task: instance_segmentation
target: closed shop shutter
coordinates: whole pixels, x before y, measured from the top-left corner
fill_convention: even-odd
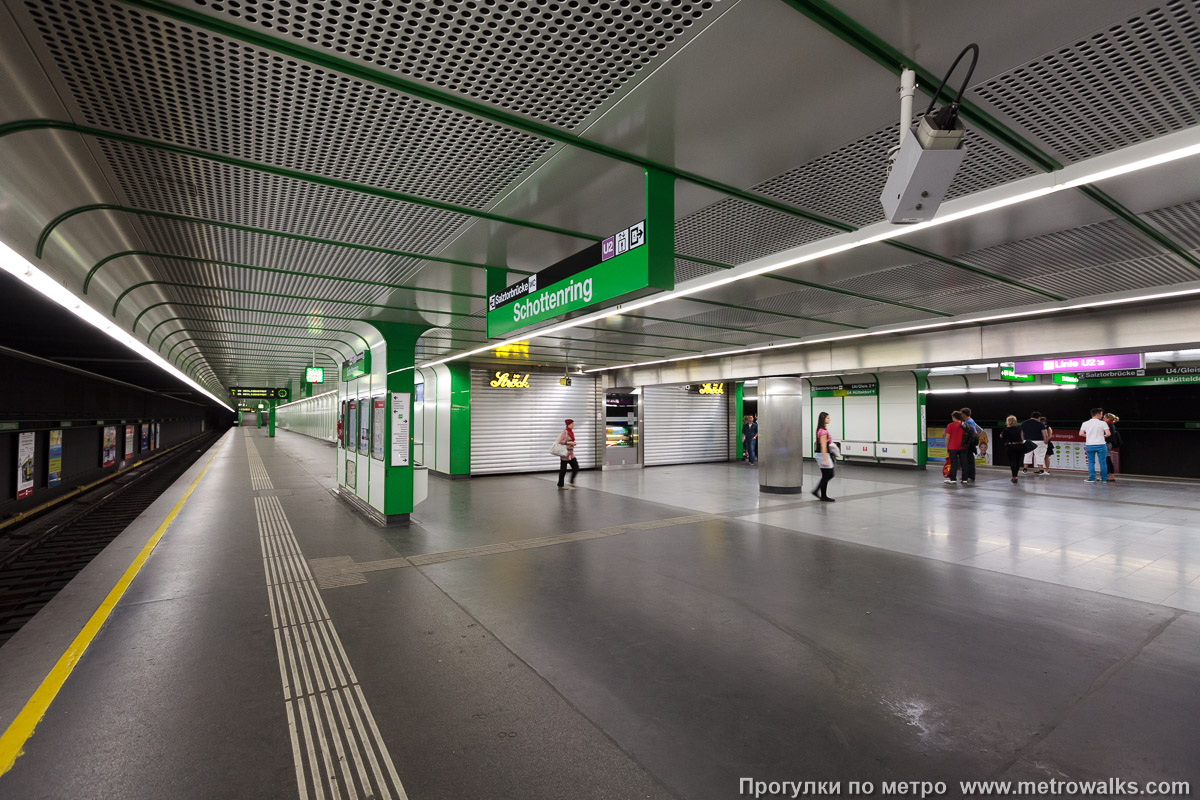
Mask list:
[[[503,389],[490,386],[495,371],[472,368],[471,376],[471,474],[480,474],[558,470],[559,459],[547,452],[563,429],[565,418],[575,419],[576,448],[575,454],[582,469],[597,466],[596,434],[597,384],[592,376],[572,376],[572,386],[559,385],[560,373],[530,373],[528,389]]]
[[[642,446],[645,466],[722,461],[729,460],[729,449],[728,401],[724,395],[703,395],[690,392],[683,386],[658,386],[643,388]]]

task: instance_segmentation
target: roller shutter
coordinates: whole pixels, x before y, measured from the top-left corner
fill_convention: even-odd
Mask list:
[[[645,466],[722,461],[729,459],[728,401],[724,395],[702,395],[690,392],[683,386],[659,386],[643,388],[642,446]]]
[[[562,430],[567,417],[575,420],[576,447],[575,453],[582,468],[596,467],[596,411],[598,407],[596,380],[590,376],[572,376],[572,385],[568,387],[559,384],[560,373],[530,373],[528,389],[499,389],[490,386],[494,371],[472,368],[471,376],[471,474],[480,474],[558,470],[559,459],[547,452]]]

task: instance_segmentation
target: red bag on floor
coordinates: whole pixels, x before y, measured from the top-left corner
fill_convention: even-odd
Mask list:
[[[948,457],[944,464],[942,472],[944,478],[949,478],[951,471],[951,463]]]

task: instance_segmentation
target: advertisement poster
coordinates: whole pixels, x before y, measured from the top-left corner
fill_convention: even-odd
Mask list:
[[[49,435],[48,468],[48,477],[47,484],[49,488],[59,485],[62,479],[62,452],[63,430],[50,430]]]
[[[927,457],[927,462],[942,464],[947,460],[948,456],[945,440],[945,427],[930,427],[926,429]],[[991,466],[994,462],[990,441],[993,437],[992,432],[984,427],[980,437],[979,453],[975,459],[976,466]]]
[[[147,452],[150,448],[150,426],[144,423],[141,427],[141,452]]]
[[[410,394],[392,392],[391,397],[391,466],[409,466],[410,412]]]
[[[371,419],[368,407],[370,401],[365,398],[358,400],[358,410],[359,434],[357,452],[364,455],[370,454],[370,427]]]
[[[153,448],[156,450],[161,446],[161,423],[154,423],[153,430]]]
[[[103,427],[102,454],[102,467],[109,467],[114,465],[117,460],[117,432],[115,426]]]
[[[373,459],[384,460],[384,448],[385,398],[381,396],[372,399],[372,418],[373,424],[371,442],[371,455]]]
[[[134,455],[135,440],[134,435],[134,425],[127,425],[125,428],[125,443],[124,458],[128,459]]]
[[[346,486],[356,491],[356,459],[352,457],[347,459],[346,464]]]
[[[34,448],[35,434],[31,432],[19,433],[18,441],[17,462],[18,466],[17,473],[16,498],[19,499],[31,495],[33,491],[34,481]]]

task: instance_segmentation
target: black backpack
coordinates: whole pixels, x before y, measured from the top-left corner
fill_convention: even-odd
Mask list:
[[[962,449],[968,453],[972,453],[977,449],[979,442],[979,436],[974,427],[970,426],[964,424],[962,428],[963,432],[962,441]]]

